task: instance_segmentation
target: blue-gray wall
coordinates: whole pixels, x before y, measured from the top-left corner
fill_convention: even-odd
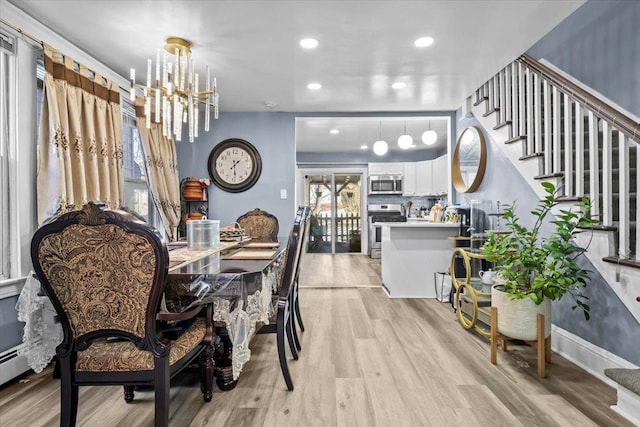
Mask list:
[[[228,138],[239,138],[247,140],[257,148],[262,159],[262,173],[257,183],[249,190],[239,193],[227,193],[212,184],[209,188],[209,219],[220,219],[222,226],[233,223],[240,215],[255,208],[260,208],[273,214],[278,218],[280,226],[279,235],[282,241],[287,236],[295,215],[295,116],[289,113],[229,113],[220,113],[220,119],[211,122],[213,130],[208,133],[203,133],[192,143],[183,141],[176,143],[180,178],[191,177],[203,178],[208,176],[207,163],[209,154],[215,145]],[[287,189],[287,199],[280,199],[280,189]]]
[[[604,95],[623,108],[640,117],[640,0],[589,0],[526,52],[537,59],[546,59],[575,78]]]
[[[640,115],[640,14],[640,1],[598,1],[590,0],[526,52],[535,58],[547,60],[634,114]],[[640,325],[601,276],[584,257],[582,263],[594,272],[585,292],[590,299],[591,320],[586,322],[581,311],[572,311],[573,299],[568,295],[553,304],[553,323],[558,326],[594,344],[640,366]],[[473,199],[486,199],[510,203],[517,199],[517,212],[526,224],[531,224],[534,218],[528,213],[538,201],[537,196],[496,144],[485,132],[488,157],[485,177],[477,192],[467,195],[455,194],[458,202]],[[480,126],[475,118],[459,117],[457,127],[460,131],[469,126]]]

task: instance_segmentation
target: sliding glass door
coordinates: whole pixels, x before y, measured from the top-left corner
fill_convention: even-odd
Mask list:
[[[336,173],[324,173],[315,175],[305,175],[305,204],[311,207],[312,212],[307,251],[311,253],[336,253],[361,252],[362,221],[361,216],[362,174]]]

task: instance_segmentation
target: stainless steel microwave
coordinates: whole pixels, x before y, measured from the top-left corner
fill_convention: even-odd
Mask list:
[[[400,175],[371,175],[369,178],[368,194],[402,194],[403,190],[403,177]]]

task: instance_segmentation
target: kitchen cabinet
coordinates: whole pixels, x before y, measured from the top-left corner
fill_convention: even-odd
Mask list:
[[[457,235],[459,231],[459,224],[443,223],[415,222],[411,221],[402,223],[382,223],[381,250],[381,273],[383,284],[383,288],[390,298],[436,298],[437,294],[436,290],[435,273],[447,271],[451,257],[451,244],[449,238]]]
[[[448,194],[448,156],[442,156],[433,160],[432,175],[432,194],[437,195]]]
[[[404,196],[414,196],[418,194],[417,191],[416,162],[405,162],[404,165],[403,195]]]
[[[424,161],[416,162],[416,195],[431,195],[433,190],[432,182],[432,178],[433,160],[428,160]]]
[[[368,163],[368,175],[403,175],[404,171],[404,163],[400,162],[380,162],[376,163]]]
[[[444,195],[448,193],[449,182],[448,175],[448,156],[444,155],[436,159],[416,162],[394,163],[369,163],[369,175],[382,175],[386,174],[403,176],[403,196],[425,196]],[[402,166],[400,169],[398,165]]]

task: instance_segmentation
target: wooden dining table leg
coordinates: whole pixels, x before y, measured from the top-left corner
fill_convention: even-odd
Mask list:
[[[216,378],[216,383],[221,391],[228,391],[234,389],[236,386],[238,381],[233,379],[232,350],[232,343],[229,336],[228,330],[224,327],[218,327],[216,333],[216,338],[214,344],[214,359],[215,363],[214,370],[214,375]]]

